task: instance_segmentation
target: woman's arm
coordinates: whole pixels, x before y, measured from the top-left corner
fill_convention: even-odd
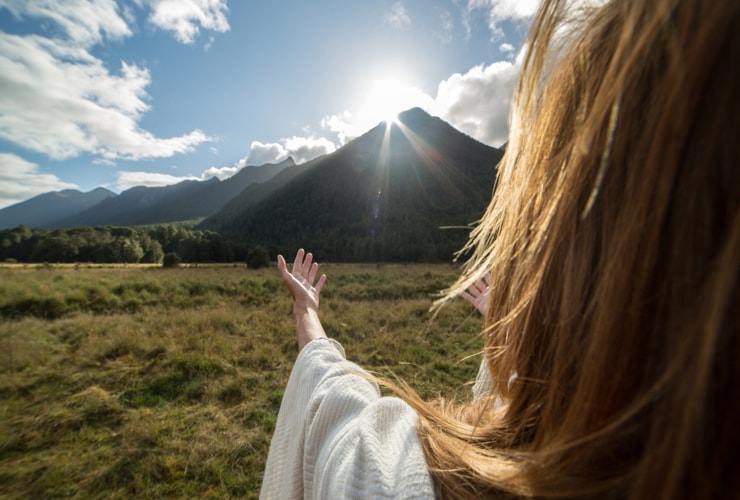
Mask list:
[[[271,442],[260,493],[261,499],[306,498],[434,498],[434,488],[416,428],[418,416],[410,406],[398,398],[381,398],[378,385],[358,366],[346,360],[341,346],[333,341],[310,341],[327,337],[318,317],[319,294],[327,278],[322,274],[317,281],[318,265],[312,262],[313,256],[301,249],[297,254],[290,272],[283,256],[278,256],[278,269],[294,300],[293,307],[300,350],[286,387]]]
[[[323,273],[314,287],[314,283],[318,270],[318,264],[312,261],[313,257],[312,253],[305,253],[304,249],[298,249],[292,268],[289,272],[283,255],[278,255],[278,268],[280,275],[293,297],[293,310],[296,326],[299,352],[312,340],[327,337],[319,319],[318,312],[320,292],[327,278]]]

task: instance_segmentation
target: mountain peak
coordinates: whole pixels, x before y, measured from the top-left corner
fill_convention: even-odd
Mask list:
[[[46,195],[53,195],[61,197],[71,196],[83,194],[78,190],[76,189],[63,189],[63,190],[47,193],[45,193],[41,196]]]
[[[284,160],[276,164],[282,167],[286,167],[295,165],[295,162],[292,156],[289,156]]]
[[[433,117],[420,107],[414,107],[401,112],[398,116],[399,121],[406,123],[407,119],[412,121],[422,119],[429,119]]]

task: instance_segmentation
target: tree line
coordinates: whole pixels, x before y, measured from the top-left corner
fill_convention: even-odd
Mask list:
[[[12,229],[0,231],[0,261],[9,262],[38,263],[42,262],[57,263],[160,263],[166,254],[174,253],[184,262],[229,262],[244,259],[248,249],[236,248],[215,231],[198,230],[176,225],[166,225],[127,227],[104,226],[91,228],[87,227],[51,230],[43,229],[31,230],[23,225]]]
[[[170,255],[170,262],[200,263],[245,262],[251,268],[265,267],[279,254],[290,255],[299,247],[310,248],[323,262],[449,262],[465,242],[467,231],[453,230],[427,231],[418,220],[399,225],[381,225],[377,228],[355,227],[322,231],[318,227],[314,236],[296,228],[295,234],[288,235],[280,223],[270,224],[268,220],[241,233],[251,235],[249,239],[231,234],[223,235],[214,231],[197,229],[181,224],[169,224],[145,226],[120,226],[82,227],[63,229],[30,229],[23,225],[12,229],[0,230],[0,262],[39,263],[165,263],[165,256]]]

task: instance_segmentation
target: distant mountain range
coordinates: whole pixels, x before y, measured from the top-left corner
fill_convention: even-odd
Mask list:
[[[23,224],[30,228],[46,227],[53,221],[78,214],[102,202],[107,199],[117,197],[115,193],[104,188],[97,188],[86,193],[71,189],[41,194],[25,201],[0,209],[0,229],[9,229]]]
[[[285,168],[296,164],[291,157],[279,163],[245,167],[232,177],[222,181],[215,177],[206,181],[184,181],[171,186],[157,187],[136,186],[118,195],[104,188],[98,188],[88,193],[71,190],[47,193],[0,210],[0,229],[16,227],[22,223],[31,228],[57,228],[112,225],[126,226],[175,222],[202,218],[215,214],[231,199],[240,193],[245,187],[268,180]]]
[[[85,226],[158,224],[205,218],[197,228],[217,231],[233,243],[245,247],[264,245],[272,253],[289,253],[301,246],[312,249],[323,260],[350,261],[449,260],[467,239],[470,225],[481,217],[491,197],[497,164],[503,155],[503,150],[484,145],[417,107],[400,114],[395,122],[381,124],[332,153],[300,165],[289,159],[280,163],[244,168],[227,180],[187,181],[164,187],[134,187],[117,195],[101,187],[86,194],[71,190],[44,194],[0,210],[0,228],[11,228],[23,224],[31,228],[59,228]]]

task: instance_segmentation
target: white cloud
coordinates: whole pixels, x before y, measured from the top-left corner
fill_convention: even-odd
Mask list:
[[[213,166],[205,170],[200,176],[200,180],[206,180],[216,177],[223,180],[233,176],[243,168],[247,166],[258,166],[282,161],[290,157],[298,164],[306,162],[336,150],[336,145],[328,139],[321,137],[294,137],[283,139],[279,142],[266,144],[254,140],[247,155],[232,166],[217,167]]]
[[[411,19],[402,1],[395,2],[386,16],[386,21],[393,27],[399,29],[406,29],[412,26]]]
[[[202,173],[199,179],[206,180],[216,177],[223,180],[233,176],[243,168],[249,166],[259,166],[269,163],[276,163],[291,157],[298,164],[306,162],[336,150],[336,145],[328,139],[321,137],[301,137],[295,136],[273,143],[263,143],[259,141],[252,141],[248,154],[233,165],[220,167],[211,166]],[[194,177],[178,177],[179,181]]]
[[[299,137],[296,136],[282,140],[289,157],[292,157],[297,164],[300,164],[311,160],[323,155],[331,153],[336,150],[336,145],[328,139],[322,137],[318,138],[310,137]]]
[[[0,137],[30,150],[43,153],[54,159],[63,159],[77,156],[86,152],[110,160],[121,158],[135,160],[147,158],[160,158],[193,151],[196,146],[212,139],[199,130],[180,136],[169,138],[159,138],[137,125],[141,117],[149,109],[147,87],[151,80],[149,71],[136,65],[122,62],[118,72],[112,73],[84,48],[35,35],[21,36],[0,32],[0,110]]]
[[[119,6],[115,0],[24,0],[0,0],[0,7],[5,7],[16,17],[32,17],[49,19],[57,25],[70,41],[86,47],[99,43],[103,38],[118,39],[133,34],[128,24],[136,21],[130,4]],[[149,20],[157,27],[167,31],[171,31],[177,40],[183,43],[192,43],[200,32],[201,28],[224,33],[230,29],[227,18],[228,8],[226,0],[134,0],[138,7],[150,6],[151,10]],[[209,47],[213,42],[212,36],[207,43]]]
[[[191,176],[177,176],[166,174],[150,172],[134,171],[122,171],[117,173],[116,186],[116,190],[123,191],[136,186],[157,187],[171,185],[187,180],[201,180],[197,177]]]
[[[499,46],[499,51],[503,53],[507,53],[512,52],[515,50],[514,46],[508,43],[504,43]]]
[[[453,19],[451,13],[448,11],[442,11],[440,15],[441,26],[441,30],[437,34],[437,36],[443,44],[451,43],[453,39],[454,25]]]
[[[261,165],[266,163],[270,163],[282,161],[288,157],[287,151],[283,145],[278,143],[263,143],[259,141],[253,141],[250,146],[250,150],[246,157],[239,161],[240,166],[255,165]]]
[[[105,37],[113,39],[117,39],[132,35],[129,27],[125,21],[120,17],[115,0],[66,0],[62,3],[58,0],[28,0],[22,1],[0,0],[0,7],[5,7],[16,17],[34,17],[51,19],[59,26],[69,40],[79,45],[87,47],[99,42]]]
[[[528,22],[534,17],[543,0],[467,0],[463,21],[469,35],[470,29],[470,16],[477,11],[484,11],[488,17],[488,25],[494,39],[501,38],[504,34],[499,24],[505,21]],[[608,0],[568,0],[567,8],[574,13],[580,9],[588,9],[601,6]]]
[[[524,19],[532,17],[541,3],[541,0],[468,0],[468,10],[481,9],[488,10],[490,18],[498,20],[515,19]]]
[[[321,122],[321,126],[330,131],[337,134],[340,144],[344,145],[348,142],[360,136],[385,119],[384,117],[377,117],[373,120],[361,116],[361,113],[357,114],[353,114],[348,110],[344,110],[343,112],[324,117]]]
[[[337,146],[331,141],[322,137],[301,137],[295,136],[290,138],[286,138],[276,143],[263,143],[259,141],[253,141],[250,146],[250,150],[246,157],[239,161],[238,166],[243,167],[249,165],[255,166],[282,161],[290,157],[298,164],[304,163],[320,156],[334,152]]]
[[[222,32],[229,29],[225,0],[138,0],[120,7],[115,0],[28,0],[24,1],[0,0],[0,8],[6,8],[17,18],[40,18],[39,30],[49,36],[37,34],[19,35],[0,32],[0,137],[26,149],[42,153],[54,159],[68,159],[90,152],[94,164],[109,163],[117,159],[135,160],[166,157],[191,152],[200,144],[215,140],[197,129],[179,136],[161,138],[140,127],[139,121],[150,108],[148,89],[152,76],[147,68],[121,61],[119,68],[111,69],[90,52],[91,47],[107,39],[116,40],[133,35],[129,24],[136,21],[132,8],[151,8],[151,22],[162,29],[172,31],[179,40],[190,44],[202,28]]]
[[[96,158],[92,160],[92,164],[99,165],[109,166],[113,167],[117,165],[117,163],[113,160],[108,159],[104,158]]]
[[[455,74],[439,84],[433,112],[460,130],[482,142],[490,145],[499,146],[507,140],[508,132],[508,115],[514,90],[520,69],[519,62],[500,61],[485,67],[481,65],[473,68],[464,74]]]
[[[354,122],[353,115],[347,110],[345,110],[340,113],[333,114],[323,118],[321,121],[321,127],[337,134],[340,144],[344,144],[368,130],[357,126]],[[374,124],[369,125],[373,126]]]
[[[501,38],[504,34],[500,26],[503,21],[526,21],[532,18],[536,12],[542,0],[468,0],[467,7],[467,14],[471,15],[476,11],[481,10],[486,12],[488,16],[488,24],[492,34],[492,38],[497,39]],[[469,20],[466,18],[465,23],[469,33],[470,28]]]
[[[242,167],[238,165],[231,167],[210,167],[202,173],[201,178],[203,180],[207,180],[216,177],[222,180],[229,178],[236,174]]]
[[[194,42],[200,31],[200,27],[222,33],[228,31],[230,27],[227,19],[228,7],[225,0],[154,0],[150,21],[161,29],[172,31],[176,39],[183,43],[189,44]],[[207,48],[211,45],[213,41],[208,41]]]
[[[64,182],[52,174],[40,172],[37,164],[29,162],[19,156],[8,153],[0,153],[0,208],[22,201],[42,193],[64,189],[71,189],[79,187],[70,183]]]

